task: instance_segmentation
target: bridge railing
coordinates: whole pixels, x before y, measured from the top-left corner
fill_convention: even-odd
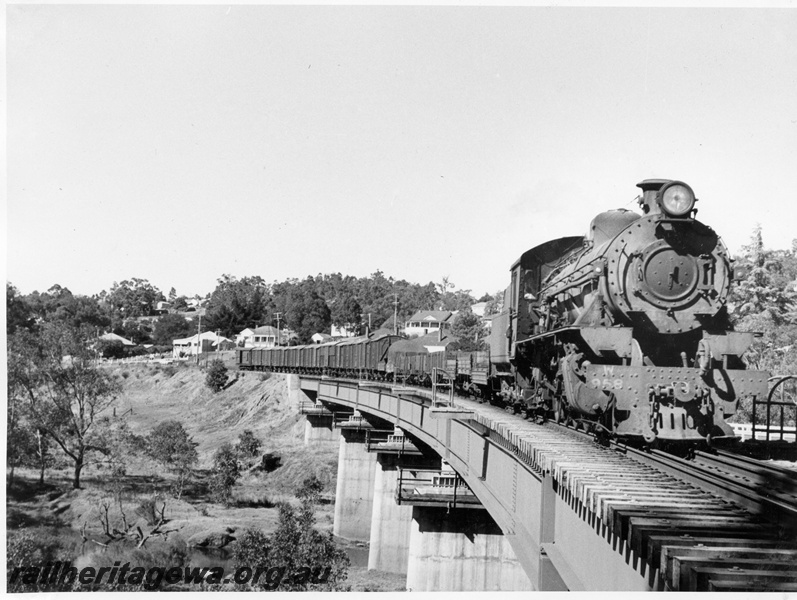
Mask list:
[[[481,507],[481,503],[465,482],[457,473],[435,469],[400,468],[398,470],[398,480],[395,495],[396,503],[401,504],[407,504],[419,506],[445,506],[453,508],[458,507]]]
[[[301,401],[299,404],[299,413],[305,415],[326,415],[331,416],[335,414],[323,405],[323,404],[312,401]]]
[[[758,401],[756,397],[753,398],[751,431],[753,439],[769,441],[795,441],[795,426],[797,426],[797,376],[789,375],[769,378],[770,388],[766,401]]]
[[[388,454],[392,454],[400,456],[405,455],[422,455],[422,453],[414,443],[410,439],[403,435],[397,434],[383,430],[366,430],[366,451]]]

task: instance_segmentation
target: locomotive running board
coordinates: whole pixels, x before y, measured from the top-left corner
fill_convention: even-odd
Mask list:
[[[612,327],[590,326],[584,327],[568,326],[542,333],[516,342],[516,346],[531,343],[554,336],[563,334],[569,336],[577,335],[586,343],[597,356],[614,355],[621,357],[631,357],[632,351],[633,327]]]

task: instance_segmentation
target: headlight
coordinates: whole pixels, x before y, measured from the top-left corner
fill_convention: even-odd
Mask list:
[[[678,217],[685,216],[693,209],[695,202],[694,194],[691,188],[685,184],[681,183],[673,183],[666,187],[661,192],[661,205],[663,209],[668,215]]]

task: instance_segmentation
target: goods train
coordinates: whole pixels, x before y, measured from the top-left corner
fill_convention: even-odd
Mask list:
[[[409,341],[387,331],[320,345],[239,350],[239,367],[425,384],[440,376],[455,381],[460,389],[531,415],[578,423],[621,437],[665,442],[710,441],[734,435],[726,419],[734,414],[741,398],[766,398],[768,372],[746,370],[741,357],[753,340],[752,334],[731,331],[726,305],[733,274],[728,250],[712,228],[696,220],[695,196],[691,187],[681,181],[650,179],[637,184],[642,192],[638,199],[642,214],[622,209],[599,213],[592,221],[586,236],[556,238],[528,250],[512,265],[502,311],[492,321],[488,352],[449,352],[425,337]]]

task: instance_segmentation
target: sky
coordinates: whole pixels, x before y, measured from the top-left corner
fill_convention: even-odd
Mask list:
[[[767,248],[790,248],[797,229],[797,10],[786,8],[660,8],[417,6],[8,5],[6,9],[7,279],[24,294],[58,284],[80,294],[94,294],[130,277],[146,278],[166,294],[206,295],[224,273],[239,277],[259,275],[269,282],[334,272],[361,277],[376,272],[422,284],[447,276],[457,289],[470,289],[476,297],[507,287],[511,264],[527,249],[559,236],[584,234],[596,213],[615,208],[636,209],[637,183],[648,178],[680,179],[695,189],[700,220],[712,226],[736,254],[759,222]]]

